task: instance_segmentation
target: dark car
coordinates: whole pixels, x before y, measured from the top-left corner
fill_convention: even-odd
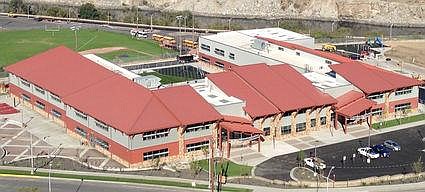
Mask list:
[[[372,145],[372,150],[377,153],[380,154],[381,157],[389,157],[390,155],[390,150],[383,145],[381,144],[373,146]]]

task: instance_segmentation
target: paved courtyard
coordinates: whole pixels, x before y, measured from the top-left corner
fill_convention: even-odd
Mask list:
[[[117,162],[99,152],[90,146],[82,145],[82,142],[68,135],[65,128],[31,110],[30,110],[25,107],[19,106],[16,108],[24,114],[18,113],[7,115],[1,115],[0,127],[0,147],[4,149],[6,154],[2,155],[3,152],[0,153],[0,162],[5,163],[17,161],[29,158],[31,154],[30,145],[32,146],[33,156],[52,155],[69,158],[80,161],[86,162],[92,166],[104,169],[109,168],[122,168],[124,167]],[[14,125],[1,126],[5,123],[4,118],[17,121],[28,122],[26,128]],[[7,103],[13,106],[12,100],[5,95],[1,95],[0,98],[0,103]]]

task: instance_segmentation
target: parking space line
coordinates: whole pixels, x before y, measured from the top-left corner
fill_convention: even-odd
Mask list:
[[[29,151],[29,145],[28,148],[27,148],[16,157],[11,161],[16,161],[17,160],[22,156]],[[41,141],[41,139],[38,140],[32,144],[32,147],[34,147],[34,145],[35,145]]]
[[[109,157],[105,159],[99,166],[101,168],[102,168],[109,162],[111,158]]]
[[[84,155],[89,149],[90,148],[86,148],[79,154],[79,158],[82,158]]]
[[[18,137],[23,134],[26,130],[21,130],[18,134],[14,136],[10,139],[1,145],[1,147],[3,147],[10,143],[11,141],[12,143],[12,140],[16,139]]]

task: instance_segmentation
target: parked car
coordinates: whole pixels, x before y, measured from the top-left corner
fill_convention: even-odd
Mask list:
[[[380,155],[374,151],[369,147],[361,147],[363,148],[358,148],[357,151],[359,154],[369,158],[374,159],[379,158]]]
[[[376,153],[377,153],[382,157],[389,157],[390,155],[390,150],[383,145],[381,144],[377,145],[372,146],[372,150]]]
[[[396,142],[392,140],[385,140],[383,144],[385,147],[394,151],[399,151],[401,150],[401,146]]]
[[[325,169],[326,167],[325,161],[322,160],[322,159],[315,157],[308,157],[310,158],[305,158],[304,161],[306,165],[312,168],[319,169]]]

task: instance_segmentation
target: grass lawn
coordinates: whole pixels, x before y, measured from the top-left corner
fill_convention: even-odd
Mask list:
[[[173,181],[161,180],[134,179],[128,178],[109,177],[103,176],[77,175],[67,174],[51,173],[51,177],[63,178],[76,179],[93,180],[102,181],[123,182],[132,183],[147,184],[165,186],[171,186],[187,188],[193,188],[190,183],[182,183]],[[30,175],[30,171],[7,170],[0,170],[0,174],[19,175]],[[248,189],[229,187],[224,187],[222,191],[237,192],[247,192],[252,191]],[[48,172],[43,172],[37,171],[34,176],[48,177]],[[208,189],[208,185],[197,184],[196,188],[201,189]]]
[[[51,32],[47,32],[43,30],[35,29],[37,30],[27,30],[5,31],[0,32],[0,67],[15,63],[16,62],[52,48],[60,45],[64,45],[75,50],[75,38],[74,31],[67,29],[61,29],[60,32],[55,32],[53,36]],[[78,42],[78,47],[77,51],[82,51],[95,48],[116,47],[125,47],[131,49],[140,51],[148,54],[157,56],[162,54],[174,52],[173,51],[161,48],[158,44],[150,40],[138,40],[130,37],[129,35],[93,29],[81,29],[77,32]]]
[[[223,163],[218,163],[217,166],[219,170],[220,171],[217,171],[221,173],[221,169],[226,167],[228,163],[228,165],[227,176],[231,176],[229,177],[236,176],[250,176],[251,174],[252,167],[251,166],[241,165],[235,163],[229,160],[224,160]],[[201,160],[199,161],[198,162],[200,167],[201,165],[202,169],[208,171],[208,160]]]
[[[119,50],[117,51],[113,51],[108,53],[98,54],[97,55],[105,59],[114,63],[120,63],[133,61],[140,60],[148,60],[153,58],[153,56],[151,55],[146,54],[134,51],[135,50]]]
[[[384,128],[391,127],[403,124],[419,121],[425,120],[425,114],[420,114],[418,115],[396,119],[391,120],[382,122],[382,124],[381,126],[381,122],[375,123],[372,126],[372,128],[376,129],[380,129]]]
[[[161,78],[161,84],[169,84],[173,83],[182,82],[186,81],[193,80],[192,78],[176,76],[168,75],[164,75],[160,73],[156,72],[145,72],[140,74],[141,76],[152,75],[156,76],[160,78]]]

